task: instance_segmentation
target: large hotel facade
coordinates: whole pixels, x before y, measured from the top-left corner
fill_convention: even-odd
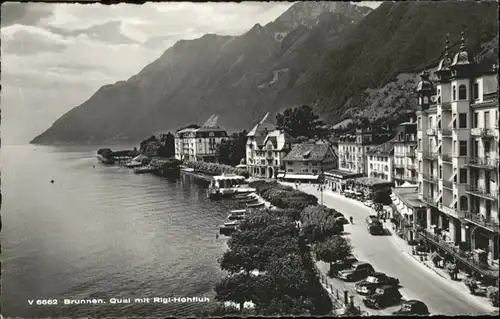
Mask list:
[[[421,74],[421,81],[417,87],[419,109],[417,113],[417,148],[419,199],[428,206],[424,216],[416,216],[417,221],[424,229],[425,234],[439,234],[452,247],[473,252],[479,263],[498,266],[499,250],[498,168],[499,160],[498,137],[498,93],[497,70],[481,70],[469,60],[462,35],[460,51],[451,59],[446,45],[445,55],[436,72],[437,81],[436,88],[430,80],[430,74],[425,71]]]

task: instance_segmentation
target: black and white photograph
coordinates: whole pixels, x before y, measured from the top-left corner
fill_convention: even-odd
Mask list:
[[[318,316],[341,317],[390,316],[499,316],[499,52],[499,1],[287,1],[197,2],[169,1],[52,1],[40,2],[3,1],[1,5],[0,180],[1,318],[54,318],[165,317],[182,318]]]

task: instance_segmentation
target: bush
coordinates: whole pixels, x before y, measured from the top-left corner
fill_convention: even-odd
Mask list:
[[[276,182],[258,181],[250,182],[250,187],[256,188],[258,194],[263,198],[268,201],[274,206],[284,209],[288,209],[301,210],[310,205],[316,205],[318,201],[316,197],[294,189],[288,186],[284,186]]]
[[[494,307],[499,307],[499,287],[491,286],[490,285],[487,289],[487,296],[491,303]]]
[[[236,168],[231,166],[222,164],[205,162],[193,161],[188,161],[183,164],[190,168],[192,168],[203,173],[211,175],[230,174],[234,174],[242,176],[248,178],[249,175],[247,170],[245,169]]]

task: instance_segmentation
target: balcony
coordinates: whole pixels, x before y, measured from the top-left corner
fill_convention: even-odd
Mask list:
[[[404,175],[403,180],[413,183],[417,183],[418,181],[418,177],[416,176],[405,176]]]
[[[467,159],[466,164],[466,165],[474,167],[483,168],[493,170],[497,170],[500,162],[498,158],[482,157],[471,157]]]
[[[444,111],[451,111],[451,102],[443,102],[441,105],[441,110]]]
[[[441,131],[443,137],[450,137],[452,136],[452,132],[450,128],[446,127],[444,128],[442,128]]]
[[[417,164],[408,164],[407,167],[408,170],[417,170]]]
[[[467,212],[465,215],[465,220],[469,222],[470,222],[494,232],[497,233],[499,232],[499,221],[491,217],[490,218],[486,218],[486,217],[480,214],[470,213],[472,212]]]
[[[433,175],[423,174],[423,179],[426,181],[433,183],[438,183],[439,180],[437,176]]]
[[[428,160],[437,160],[437,159],[440,154],[437,152],[427,152],[429,153],[425,154],[424,158]]]
[[[442,180],[443,186],[444,187],[448,189],[451,189],[452,191],[453,187],[453,183],[452,181],[444,180],[444,179]]]
[[[444,153],[443,155],[442,153],[442,161],[445,162],[452,163],[452,158],[450,154],[448,154]]]
[[[473,253],[468,251],[462,250],[451,242],[448,242],[441,237],[426,230],[420,227],[416,229],[420,236],[435,244],[447,252],[450,253],[461,262],[482,275],[492,279],[498,279],[498,269],[492,269],[486,264],[480,262],[473,257]]]
[[[438,198],[439,197],[434,197],[430,195],[423,195],[422,197],[422,201],[428,205],[432,206],[439,209],[441,205],[440,204]]]
[[[436,129],[432,128],[428,129],[427,128],[426,134],[429,136],[435,136],[436,134]]]
[[[404,175],[400,174],[395,174],[394,173],[393,178],[399,180],[404,180]]]
[[[394,153],[394,157],[403,158],[407,155],[404,153]]]
[[[466,185],[465,190],[466,192],[476,196],[480,197],[494,201],[498,201],[498,194],[494,194],[496,193],[491,189],[487,189],[483,187],[479,187],[474,185]]]
[[[273,152],[266,152],[266,159],[270,160],[274,159]]]
[[[406,155],[408,156],[406,157],[413,158],[415,157],[415,151],[413,150],[409,151],[408,151]]]
[[[394,168],[403,168],[403,169],[405,168],[405,164],[401,163],[395,163],[393,164]]]

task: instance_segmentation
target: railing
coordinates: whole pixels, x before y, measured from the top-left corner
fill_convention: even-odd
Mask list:
[[[470,131],[471,136],[481,136],[482,134],[483,129],[481,128],[472,128]]]
[[[441,105],[441,110],[451,110],[451,102],[443,102]]]
[[[394,153],[394,157],[404,157],[407,155],[405,153],[401,153],[397,152],[399,153]]]
[[[453,189],[453,182],[446,180],[443,179],[442,184],[443,182],[443,187],[445,187],[449,189]]]
[[[489,190],[483,187],[479,187],[475,185],[466,185],[465,190],[465,191],[475,195],[478,196],[484,197],[493,200],[498,200],[498,194],[495,194],[491,189]]]
[[[417,176],[407,176],[403,178],[404,180],[416,183],[417,181],[418,183],[418,179]]]
[[[480,263],[479,261],[475,260],[472,252],[467,251],[460,249],[448,242],[438,235],[432,233],[426,230],[421,228],[417,228],[417,232],[425,238],[433,242],[446,251],[450,253],[461,262],[466,265],[470,267],[480,273],[490,278],[498,278],[498,270],[494,270],[489,268],[487,264]]]
[[[442,156],[442,161],[445,162],[450,162],[451,164],[452,160],[452,156],[451,158],[450,154],[443,153]]]
[[[433,160],[438,159],[436,158],[440,155],[439,154],[438,152],[428,152],[425,156],[425,158],[429,160]]]
[[[407,169],[412,170],[417,170],[417,164],[408,164],[407,167]]]
[[[432,197],[434,196],[424,194],[422,197],[422,201],[427,204],[433,206],[437,208],[439,208],[439,201],[435,199],[437,199],[437,197]]]
[[[407,153],[407,157],[413,158],[414,156],[415,158],[415,151],[410,151],[408,152]]]
[[[426,134],[427,132],[427,135],[431,136],[436,135],[436,129],[432,128],[428,129],[427,128]]]
[[[437,183],[439,180],[437,176],[433,175],[425,174],[421,174],[423,175],[423,179],[430,182]]]
[[[395,163],[393,164],[394,168],[404,168],[405,166],[405,164],[401,163]]]
[[[493,169],[497,169],[499,165],[499,161],[500,162],[498,158],[482,157],[469,157],[466,162],[468,164],[466,165],[481,167]]]
[[[496,137],[498,134],[494,129],[490,128],[485,128],[484,130],[483,128],[482,136],[485,137]]]
[[[451,138],[452,133],[451,129],[447,127],[443,127],[441,130],[442,136],[450,136]]]
[[[465,219],[475,224],[494,231],[494,232],[498,233],[499,231],[500,226],[499,221],[491,217],[488,218],[480,214],[476,214],[469,212],[468,211],[465,215]]]

